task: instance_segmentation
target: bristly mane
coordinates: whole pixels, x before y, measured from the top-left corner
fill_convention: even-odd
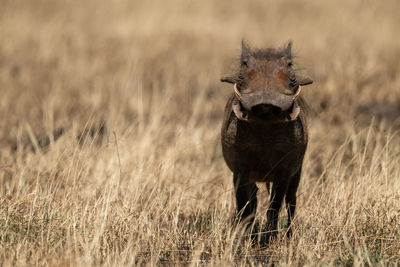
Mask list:
[[[288,42],[286,46],[279,48],[272,48],[254,49],[250,48],[243,40],[242,43],[242,49],[241,60],[251,57],[262,60],[273,60],[278,59],[282,57],[292,58],[291,50],[292,46],[292,41]]]
[[[273,60],[278,59],[282,57],[285,57],[292,58],[292,55],[287,53],[287,52],[285,48],[277,48],[279,49],[271,48],[267,48],[263,49],[253,49],[250,51],[250,55],[257,59],[264,60]]]

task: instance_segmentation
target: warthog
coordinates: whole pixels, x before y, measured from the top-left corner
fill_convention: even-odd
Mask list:
[[[240,221],[250,226],[253,224],[257,206],[257,200],[256,196],[258,189],[255,182],[265,182],[268,189],[271,181],[272,187],[267,215],[267,226],[261,237],[261,242],[265,243],[277,233],[278,215],[285,195],[289,226],[295,213],[296,203],[296,193],[300,179],[303,160],[308,141],[308,137],[304,111],[304,104],[299,95],[301,91],[301,86],[307,85],[313,82],[310,78],[300,76],[293,67],[291,48],[291,41],[285,47],[276,49],[272,48],[252,50],[243,41],[240,62],[240,69],[234,76],[221,78],[221,81],[233,84],[233,93],[227,103],[225,110],[221,136],[223,155],[228,166],[233,173],[233,180],[235,188],[238,214]]]

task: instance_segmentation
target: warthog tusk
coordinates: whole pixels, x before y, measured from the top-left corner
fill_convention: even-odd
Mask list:
[[[234,83],[234,89],[233,87],[234,91],[234,92],[238,100],[242,100],[240,99],[242,98],[240,93],[237,88],[236,83]]]
[[[301,92],[302,87],[300,86],[299,85],[298,89],[293,98],[293,102],[295,102],[298,98]]]

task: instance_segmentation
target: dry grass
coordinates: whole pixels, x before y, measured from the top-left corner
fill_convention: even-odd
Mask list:
[[[389,1],[242,1],[51,1],[0,0],[0,19],[0,261],[3,265],[110,265],[161,264],[260,265],[272,263],[283,265],[385,265],[400,262],[400,68],[399,1]],[[316,81],[304,92],[311,110],[309,116],[310,141],[304,165],[293,238],[288,240],[281,237],[265,249],[253,247],[231,223],[235,210],[231,175],[222,158],[219,137],[223,108],[232,88],[218,82],[220,75],[229,73],[243,37],[255,46],[278,46],[293,38],[298,61]],[[268,195],[263,189],[260,211],[265,211]]]

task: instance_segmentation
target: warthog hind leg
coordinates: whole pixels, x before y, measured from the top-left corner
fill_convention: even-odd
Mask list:
[[[300,169],[291,179],[287,190],[285,199],[287,212],[288,214],[288,222],[287,226],[288,226],[287,236],[290,237],[291,235],[291,230],[290,226],[295,214],[296,204],[296,194],[298,187],[300,179],[301,173],[301,167]]]

